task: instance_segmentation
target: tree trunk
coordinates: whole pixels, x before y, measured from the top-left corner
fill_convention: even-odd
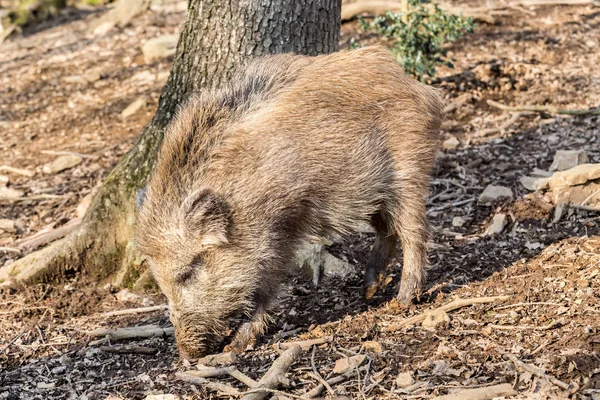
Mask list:
[[[135,220],[134,198],[138,189],[143,186],[151,170],[162,141],[163,133],[179,105],[192,92],[217,87],[231,77],[235,69],[252,57],[277,53],[292,52],[310,55],[331,53],[338,49],[340,21],[341,0],[325,0],[217,1],[190,0],[187,17],[180,35],[173,66],[153,120],[145,127],[132,149],[123,157],[98,190],[82,223],[77,231],[39,251],[32,253],[0,270],[0,282],[5,286],[17,283],[47,281],[78,272],[84,272],[87,278],[97,280],[112,276],[113,283],[121,286],[131,284],[141,273],[141,262],[131,242]]]

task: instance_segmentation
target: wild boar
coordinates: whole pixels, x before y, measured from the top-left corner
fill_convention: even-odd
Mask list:
[[[386,48],[370,47],[322,56],[276,55],[255,59],[223,88],[194,96],[181,108],[167,130],[158,159],[143,196],[137,224],[136,245],[146,257],[156,281],[168,299],[181,357],[194,358],[214,349],[229,333],[237,331],[231,347],[239,350],[265,327],[267,312],[280,284],[294,265],[294,254],[301,246],[319,237],[342,238],[367,221],[376,229],[376,240],[365,270],[365,298],[373,297],[395,254],[398,238],[403,248],[403,269],[398,299],[409,303],[419,293],[427,263],[426,242],[429,235],[424,207],[438,144],[443,105],[438,91],[405,75]]]

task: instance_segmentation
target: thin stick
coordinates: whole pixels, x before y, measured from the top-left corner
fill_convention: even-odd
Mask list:
[[[487,100],[487,104],[505,111],[522,112],[534,112],[555,114],[572,115],[580,116],[593,115],[600,115],[600,107],[598,108],[587,110],[572,110],[562,109],[555,107],[551,106],[531,105],[526,105],[510,106],[491,100]]]
[[[114,329],[97,329],[86,333],[90,336],[95,337],[103,337],[105,338],[91,342],[90,345],[94,345],[104,343],[110,340],[118,340],[138,338],[146,338],[168,336],[174,336],[174,327],[161,328],[154,325],[143,325],[145,326],[130,327]]]
[[[357,370],[351,370],[325,381],[331,386],[342,382],[352,378],[357,375]],[[325,387],[322,383],[301,396],[304,398],[313,398],[320,395],[325,388]],[[365,370],[367,366],[359,368],[359,370]]]
[[[1,200],[14,202],[27,201],[50,200],[57,199],[62,199],[66,197],[66,195],[41,194],[40,195],[22,196],[23,197],[9,198],[3,199]]]
[[[570,387],[569,385],[557,379],[550,375],[546,374],[537,368],[531,365],[525,363],[517,359],[517,357],[511,354],[507,356],[511,362],[512,361],[516,368],[520,368],[525,371],[530,373],[550,382],[555,385],[567,391]]]
[[[508,383],[496,385],[470,389],[459,390],[453,393],[447,395],[434,397],[434,400],[485,400],[500,397],[513,396],[517,394],[512,385]]]
[[[235,396],[239,396],[243,394],[237,389],[228,385],[220,383],[210,381],[206,379],[192,375],[188,373],[184,372],[176,372],[176,378],[182,381],[194,384],[203,386],[211,390],[219,392],[228,395]]]
[[[516,303],[498,307],[493,308],[496,310],[500,310],[524,306],[542,305],[557,306],[561,306],[563,305],[559,303],[543,302],[533,302],[525,303],[527,302],[523,302],[519,303]]]
[[[33,177],[36,173],[33,171],[28,171],[30,170],[16,168],[5,165],[1,165],[3,166],[0,166],[0,172],[6,172],[29,177]]]
[[[477,304],[484,304],[499,301],[507,301],[511,296],[494,296],[492,297],[484,297],[469,299],[458,299],[436,309],[429,310],[426,312],[406,319],[395,324],[393,324],[383,328],[386,332],[394,332],[406,326],[418,324],[423,321],[428,313],[440,310],[447,312],[461,308]]]
[[[313,349],[311,357],[311,364],[313,372],[317,380],[322,384],[323,384],[331,396],[334,396],[335,394],[334,390],[331,387],[324,379],[318,371],[316,367],[315,362],[314,360],[316,351],[316,347],[313,347]]]
[[[528,330],[541,331],[550,330],[559,327],[563,325],[563,323],[559,321],[553,321],[547,325],[539,327],[537,326],[521,326],[499,325],[486,325],[489,327],[500,330]]]
[[[71,155],[83,158],[93,159],[97,159],[99,157],[98,156],[86,154],[78,153],[79,152],[63,151],[43,150],[39,153],[47,155],[60,155],[58,156],[65,155]]]
[[[258,387],[258,382],[244,374],[240,371],[234,366],[215,368],[217,367],[203,366],[198,366],[198,370],[194,370],[186,371],[186,373],[195,376],[202,378],[218,377],[219,376],[228,375],[236,379],[250,388],[254,388]]]
[[[169,305],[164,304],[160,305],[146,307],[134,308],[114,311],[108,312],[101,314],[102,317],[108,317],[126,315],[134,314],[152,312],[154,311],[167,310]]]
[[[463,200],[447,204],[443,206],[436,207],[428,210],[428,212],[440,211],[459,206],[467,204],[475,201],[477,199],[473,198]]]
[[[125,345],[121,346],[103,346],[99,348],[102,351],[107,353],[128,354],[146,354],[150,355],[155,354],[158,350],[155,348],[133,345]]]
[[[480,131],[475,135],[478,137],[483,137],[496,133],[505,131],[507,129],[517,121],[519,120],[521,116],[526,115],[523,113],[514,113],[505,123],[498,127],[485,129]]]
[[[284,374],[298,358],[299,358],[303,351],[300,346],[296,345],[283,352],[277,360],[272,365],[262,378],[258,381],[258,387],[246,393],[242,399],[243,400],[262,400],[268,395],[268,391],[260,391],[257,389],[268,389],[270,390],[275,388],[280,384],[281,380],[279,376]]]
[[[23,330],[10,341],[0,352],[0,354],[5,353],[3,352],[10,348],[10,346],[20,338],[26,331],[27,330]]]
[[[301,341],[293,341],[280,343],[273,345],[275,349],[281,349],[286,350],[294,346],[298,345],[304,350],[308,350],[313,346],[322,344],[327,343],[331,341],[331,337],[325,337],[321,338],[313,339]]]
[[[581,205],[574,204],[570,204],[569,207],[575,209],[591,212],[600,212],[600,207],[596,207]]]
[[[248,391],[244,392],[244,396],[242,400],[249,396],[256,395],[260,395],[262,398],[267,397],[268,394],[274,394],[280,396],[296,399],[302,399],[302,397],[300,396],[288,393],[279,390],[263,387],[255,388]]]

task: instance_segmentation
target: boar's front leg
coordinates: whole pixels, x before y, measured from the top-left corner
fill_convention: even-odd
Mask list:
[[[237,331],[231,343],[225,347],[225,351],[231,351],[237,354],[243,353],[249,345],[253,345],[256,340],[257,336],[263,334],[268,321],[268,315],[264,306],[259,306],[250,321],[243,324]]]
[[[389,227],[380,212],[372,217],[372,224],[376,232],[376,240],[368,259],[364,279],[364,296],[366,300],[371,299],[383,282],[387,271],[396,253],[397,240],[395,234],[390,232]]]

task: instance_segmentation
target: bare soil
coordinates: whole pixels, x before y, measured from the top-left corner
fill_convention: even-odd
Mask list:
[[[369,234],[360,234],[330,248],[331,253],[347,260],[355,269],[349,277],[325,279],[317,289],[299,273],[283,289],[268,332],[235,362],[240,370],[258,380],[278,355],[272,344],[281,341],[331,336],[331,343],[317,347],[314,364],[324,378],[334,376],[333,367],[337,359],[356,354],[367,354],[367,366],[357,378],[332,386],[336,393],[364,399],[431,398],[459,388],[471,388],[509,382],[519,393],[516,398],[600,398],[600,283],[600,217],[595,213],[571,209],[559,222],[553,223],[553,206],[545,195],[528,192],[518,181],[535,168],[547,170],[557,150],[584,149],[592,162],[600,162],[600,117],[525,116],[503,131],[480,137],[481,130],[502,125],[511,115],[486,105],[489,98],[508,104],[549,104],[566,108],[588,109],[600,104],[600,11],[588,5],[515,9],[496,17],[497,25],[480,24],[476,33],[452,45],[455,69],[440,68],[435,84],[444,90],[448,104],[467,99],[448,113],[443,135],[456,135],[462,145],[439,155],[428,211],[432,225],[431,266],[424,294],[415,304],[403,307],[393,300],[401,269],[399,260],[390,274],[390,283],[368,303],[361,298],[362,270],[374,238]],[[101,38],[86,34],[87,24],[96,13],[67,10],[62,16],[0,46],[0,164],[37,171],[34,177],[10,175],[10,187],[24,191],[26,196],[51,193],[56,198],[0,203],[0,217],[17,221],[17,231],[0,233],[0,247],[9,247],[49,225],[58,226],[73,218],[79,201],[104,178],[152,116],[170,67],[170,59],[144,65],[140,46],[150,38],[178,31],[185,14],[148,12],[121,31],[116,29]],[[174,393],[186,398],[212,399],[229,397],[175,379],[175,372],[191,368],[179,362],[173,337],[129,341],[133,344],[157,349],[155,354],[114,354],[101,351],[84,332],[97,328],[153,324],[169,326],[165,312],[112,317],[103,316],[103,312],[141,306],[140,302],[119,301],[111,286],[76,274],[55,285],[40,285],[0,294],[0,399],[106,399],[109,395],[137,399],[153,393]],[[385,327],[456,299],[498,295],[510,295],[508,302],[470,306],[449,313],[450,323],[437,329],[415,325],[390,333]],[[283,390],[295,396],[314,387],[310,352],[306,352],[288,374],[293,386]],[[88,155],[77,167],[52,175],[42,174],[42,165],[56,158],[43,150],[78,152]],[[488,206],[477,203],[478,194],[490,183],[511,187],[515,196]],[[567,390],[516,368],[507,355],[511,355],[570,385]],[[491,237],[482,236],[495,213],[508,213],[510,222],[501,234]],[[343,48],[353,38],[374,41],[352,21],[342,26]],[[121,111],[141,95],[148,99],[145,108],[127,119],[118,118]],[[420,386],[405,390],[395,383],[398,372],[411,372]],[[163,304],[161,293],[144,293],[144,304]],[[0,252],[0,266],[21,255]],[[219,381],[247,390],[229,377]],[[452,226],[453,217],[463,217],[464,226]]]

